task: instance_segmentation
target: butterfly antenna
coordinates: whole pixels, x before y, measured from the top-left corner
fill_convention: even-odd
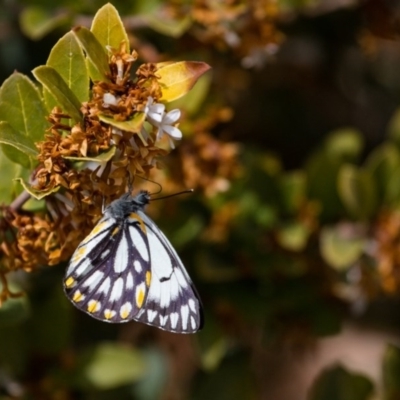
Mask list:
[[[160,189],[156,192],[151,194],[152,195],[159,194],[162,190],[162,185],[157,182],[154,181],[149,179],[142,176],[137,176],[140,178],[144,180],[152,183],[158,186],[159,188]]]
[[[194,191],[194,189],[190,189],[186,190],[179,192],[164,196],[155,198],[151,198],[151,201],[159,200],[168,198],[173,197],[184,194],[193,193]]]

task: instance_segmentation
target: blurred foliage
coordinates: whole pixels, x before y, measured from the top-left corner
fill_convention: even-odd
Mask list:
[[[188,94],[170,104],[182,111],[180,126],[184,138],[150,176],[170,194],[184,187],[193,187],[196,194],[167,199],[149,207],[149,211],[179,252],[205,304],[205,328],[194,336],[179,336],[135,323],[114,325],[97,322],[71,307],[61,290],[65,264],[41,268],[30,274],[20,270],[9,273],[6,263],[0,264],[2,294],[0,313],[0,399],[227,399],[394,400],[400,398],[399,298],[400,288],[400,143],[399,6],[386,0],[236,1],[137,0],[113,2],[124,22],[132,48],[137,50],[142,62],[161,62],[169,60],[201,60],[212,66],[212,72],[203,76]],[[34,143],[42,140],[49,126],[44,116],[56,103],[78,121],[80,104],[87,99],[89,77],[82,66],[86,55],[95,67],[89,69],[92,79],[101,60],[98,48],[85,46],[85,29],[79,36],[84,53],[68,31],[73,25],[89,28],[96,11],[107,2],[7,0],[0,3],[0,76],[3,82],[0,92],[0,193],[2,204],[7,205],[32,184],[30,177],[37,153]],[[385,350],[381,359],[366,359],[354,368],[343,360],[320,371],[306,394],[293,384],[289,373],[294,365],[317,357],[321,338],[340,334],[347,323],[360,325],[362,330],[379,332],[378,341]],[[24,216],[45,212],[45,201],[32,200],[23,207]],[[0,237],[3,260],[7,255],[4,244],[13,241],[9,231]],[[381,375],[368,375],[363,367],[372,361]],[[28,79],[31,72],[43,86],[44,108],[39,88]],[[64,46],[70,46],[77,58],[69,58]],[[101,161],[109,161],[115,154],[103,152]],[[49,75],[44,68],[53,68],[58,73]],[[43,194],[52,199],[54,188]],[[390,334],[395,338],[388,343],[383,338]],[[47,201],[47,214],[55,216]]]

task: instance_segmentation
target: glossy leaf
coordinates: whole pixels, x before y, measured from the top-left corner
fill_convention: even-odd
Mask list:
[[[74,94],[81,103],[89,100],[89,74],[87,68],[86,61],[82,50],[77,41],[76,37],[72,32],[68,32],[53,47],[48,58],[46,65],[53,68],[57,71]],[[59,105],[57,101],[48,90],[44,90],[44,96],[48,110],[51,111],[53,107]]]
[[[340,171],[338,177],[338,191],[341,199],[346,208],[351,215],[357,218],[364,219],[372,216],[376,209],[377,203],[376,187],[372,176],[367,169],[359,169],[349,164],[343,166]]]
[[[373,392],[373,386],[370,380],[364,376],[359,374],[349,372],[339,365],[326,370],[320,375],[314,383],[310,395],[309,400],[370,400]]]
[[[82,119],[82,115],[80,111],[81,103],[58,72],[54,68],[47,66],[41,66],[36,68],[32,71],[35,77],[52,95],[56,99],[59,106],[62,110],[64,112],[70,116],[74,122],[79,123]]]
[[[91,31],[102,46],[105,48],[109,46],[115,49],[119,49],[122,42],[125,43],[127,52],[129,53],[129,39],[118,12],[112,4],[108,3],[99,9],[94,17],[91,28]]]
[[[157,64],[158,69],[156,74],[160,77],[159,82],[162,89],[162,95],[161,102],[169,102],[178,99],[187,93],[193,86],[200,77],[202,75],[210,69],[209,65],[203,62],[189,61],[181,61],[183,62],[167,63],[161,63]]]
[[[7,79],[3,83],[0,90],[0,120],[7,121],[14,130],[27,137],[34,142],[41,141],[44,137],[45,131],[49,128],[49,124],[46,119],[47,113],[39,91],[31,81],[25,75],[18,73],[14,73]]]
[[[320,246],[321,254],[327,264],[336,269],[340,270],[349,268],[352,265],[359,259],[363,252],[365,245],[365,239],[358,232],[354,232],[355,228],[350,224],[346,225],[343,224],[332,227],[326,227],[321,231],[320,240]]]
[[[188,93],[174,101],[170,102],[169,109],[173,109],[177,108],[183,110],[190,115],[196,114],[201,108],[209,93],[211,83],[212,79],[211,74],[207,74],[202,76]],[[182,129],[182,125],[180,125],[180,129]]]
[[[108,63],[108,57],[106,53],[106,49],[102,46],[93,33],[86,28],[82,27],[76,27],[73,31],[85,53],[88,60],[88,64],[89,72],[90,76],[93,81],[102,81],[109,82],[110,69]]]

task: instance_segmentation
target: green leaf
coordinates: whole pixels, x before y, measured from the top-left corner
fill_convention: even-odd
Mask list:
[[[336,158],[322,150],[320,150],[311,156],[307,163],[306,167],[308,187],[308,195],[311,200],[316,201],[321,208],[321,221],[330,220],[337,217],[343,213],[343,206],[340,200],[337,189],[337,175],[342,164],[341,160]]]
[[[284,174],[280,177],[279,181],[279,185],[281,193],[282,201],[282,205],[285,213],[294,214],[298,211],[300,207],[304,204],[306,195],[306,176],[304,171],[293,171]]]
[[[393,115],[389,123],[388,130],[388,135],[391,140],[393,140],[397,147],[400,147],[400,108],[398,108]]]
[[[38,90],[32,82],[25,76],[19,73],[14,73],[7,79],[3,83],[0,90],[0,120],[7,121],[14,130],[24,135],[34,142],[43,140],[45,132],[50,126],[46,119],[47,112],[42,99]]]
[[[358,232],[353,224],[340,224],[333,227],[326,227],[322,229],[320,236],[320,248],[322,256],[328,265],[338,270],[346,269],[358,260],[362,254],[365,244],[365,239],[363,235]]]
[[[377,198],[375,182],[370,172],[365,169],[359,169],[352,165],[348,164],[341,167],[338,177],[338,192],[343,203],[350,214],[355,218],[364,219],[371,217],[376,210],[377,204]]]
[[[352,128],[342,128],[331,133],[325,141],[325,148],[328,153],[335,157],[348,162],[357,160],[361,154],[364,145],[363,140],[361,133],[357,130]]]
[[[140,138],[144,145],[147,145],[147,142],[143,136],[142,137],[141,131],[145,118],[145,113],[139,112],[134,115],[132,119],[125,121],[118,121],[111,117],[108,117],[104,115],[99,114],[99,119],[103,122],[115,127],[121,130],[131,132],[137,134]]]
[[[398,400],[400,397],[400,348],[393,345],[387,345],[383,358],[383,380],[384,400]]]
[[[38,190],[32,187],[22,178],[16,178],[15,181],[20,183],[25,190],[32,196],[36,199],[40,200],[49,195],[58,191],[60,186],[56,186],[46,191],[42,190]]]
[[[129,39],[118,12],[112,4],[108,3],[99,9],[93,19],[91,31],[104,49],[109,46],[115,49],[119,49],[122,42],[125,42],[127,54],[129,51]]]
[[[62,157],[69,160],[79,161],[98,162],[98,163],[107,162],[111,160],[115,154],[116,150],[116,146],[112,146],[110,149],[94,157],[76,157],[68,156]]]
[[[111,73],[109,67],[108,61],[108,57],[106,53],[104,48],[96,38],[93,33],[86,28],[82,27],[76,27],[73,31],[77,38],[81,46],[85,52],[89,62],[88,66],[89,70],[89,75],[93,81],[101,81],[108,82],[110,81],[108,77]]]
[[[89,88],[90,80],[85,57],[81,48],[77,41],[76,36],[70,31],[57,42],[51,50],[46,65],[53,68],[57,71],[80,102],[81,103],[89,100]],[[44,90],[44,96],[48,110],[51,111],[55,106],[59,105],[57,101],[54,97],[48,90]]]
[[[373,392],[373,386],[370,380],[362,375],[349,372],[340,366],[336,366],[322,372],[322,373],[315,381],[311,390],[310,400],[370,400]]]
[[[29,6],[23,8],[20,17],[20,25],[21,29],[26,36],[33,40],[39,40],[56,28],[63,25],[67,24],[71,19],[70,15],[65,12],[54,15],[46,10],[47,9],[37,6]]]
[[[15,325],[27,319],[30,313],[29,304],[26,294],[21,292],[21,288],[17,285],[9,282],[9,288],[12,293],[22,293],[21,296],[7,299],[0,307],[0,328],[7,326]],[[2,289],[2,285],[0,282],[0,289]]]
[[[35,157],[38,155],[38,151],[33,142],[30,138],[13,129],[8,122],[0,121],[0,143],[2,143],[13,147],[17,149],[29,157]]]
[[[103,390],[111,389],[123,385],[129,384],[139,380],[146,374],[147,370],[145,359],[139,351],[133,348],[114,343],[102,343],[88,356],[84,365],[82,372],[84,379],[95,388]]]
[[[56,99],[59,106],[63,111],[71,117],[74,122],[80,123],[82,119],[82,115],[80,109],[81,103],[58,72],[54,68],[47,66],[41,66],[36,68],[32,71],[35,77],[54,97]]]
[[[143,17],[149,26],[151,28],[157,32],[170,37],[177,38],[181,37],[191,26],[193,22],[190,13],[178,19],[166,19],[165,16],[158,15],[153,13],[149,13]]]
[[[38,152],[32,141],[24,135],[16,131],[10,126],[8,122],[0,121],[0,141],[3,145],[2,144],[3,153],[13,162],[18,164],[27,169],[32,169],[34,162],[33,158],[37,156]]]
[[[284,248],[291,251],[301,251],[306,247],[310,233],[309,229],[301,223],[297,222],[291,222],[293,223],[288,223],[281,227],[279,229],[277,233],[277,239],[280,245]]]
[[[2,148],[0,148],[0,169],[2,178],[0,180],[0,203],[9,204],[22,190],[21,185],[18,184],[14,179],[22,177],[26,180],[29,176],[29,170],[25,169],[19,164],[12,162],[9,158],[5,156]]]
[[[398,184],[398,180],[400,165],[400,154],[398,148],[393,143],[387,142],[373,150],[373,151],[368,158],[365,165],[367,170],[371,172],[374,178],[377,189],[377,194],[380,198],[380,201],[383,201],[388,204],[397,204],[400,200],[400,187]]]

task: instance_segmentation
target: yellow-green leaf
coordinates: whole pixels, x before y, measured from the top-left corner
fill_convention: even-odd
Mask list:
[[[12,146],[22,152],[26,155],[30,157],[37,157],[38,152],[32,140],[28,137],[13,129],[9,123],[4,121],[0,121],[0,142],[7,145]]]
[[[182,17],[178,20],[174,19],[166,19],[156,14],[148,13],[150,14],[145,15],[144,19],[151,28],[160,33],[174,38],[179,38],[189,29],[192,24],[192,20],[191,15],[188,14]]]
[[[29,171],[20,165],[13,162],[7,157],[4,154],[2,147],[0,147],[0,169],[2,178],[0,180],[0,203],[9,204],[22,190],[21,186],[17,183],[14,179],[22,177],[26,180],[29,176]]]
[[[277,234],[277,238],[280,245],[284,248],[291,251],[300,251],[304,249],[307,243],[310,233],[309,229],[301,223],[296,222],[292,222],[284,225],[279,230]]]
[[[352,165],[348,164],[342,166],[338,175],[338,190],[340,198],[350,214],[357,218],[363,219],[371,217],[376,210],[377,200],[376,185],[371,173],[365,169],[359,169]]]
[[[113,145],[110,149],[105,152],[102,153],[97,156],[93,157],[78,157],[68,156],[62,157],[69,160],[78,161],[84,161],[96,162],[100,163],[110,161],[113,157],[114,156],[116,151],[116,147]]]
[[[100,114],[99,119],[104,122],[121,130],[131,132],[137,134],[146,146],[147,142],[141,134],[141,130],[145,119],[145,114],[142,112],[137,112],[132,119],[125,121],[118,121],[110,117],[105,116]]]
[[[161,101],[168,102],[178,99],[187,93],[193,86],[199,78],[203,74],[210,69],[209,65],[203,62],[189,61],[181,61],[183,62],[167,63],[161,63],[157,64],[158,69],[157,74],[162,90],[162,96]]]
[[[351,224],[345,225],[341,224],[333,227],[327,227],[322,230],[320,237],[320,248],[322,256],[327,263],[332,267],[339,270],[347,269],[358,260],[362,253],[365,245],[365,238],[357,232],[351,232],[355,230]]]
[[[87,101],[89,98],[89,75],[83,51],[78,43],[75,35],[70,31],[59,40],[52,49],[48,58],[46,65],[55,69],[60,75],[77,98],[81,103]],[[51,111],[54,106],[58,105],[57,101],[48,90],[44,90],[44,96],[48,110]]]
[[[81,46],[85,52],[88,60],[89,75],[93,81],[102,81],[109,82],[110,68],[109,70],[108,57],[105,49],[99,42],[92,32],[90,32],[87,28],[81,27],[76,27],[73,31],[77,38]]]
[[[31,141],[36,142],[42,140],[46,131],[49,127],[48,121],[46,120],[47,112],[41,97],[39,91],[31,81],[25,75],[18,73],[14,73],[7,79],[3,83],[0,90],[0,120],[7,121],[14,130],[25,136],[30,138]]]
[[[119,48],[121,43],[125,42],[127,51],[129,54],[129,40],[125,29],[118,12],[112,4],[108,3],[101,8],[100,8],[94,17],[91,28],[91,31],[103,47],[110,46],[115,49]]]
[[[117,387],[126,384],[132,383],[142,378],[146,372],[147,367],[143,355],[136,349],[114,343],[102,343],[96,348],[92,354],[88,357],[82,372],[83,377],[94,387],[103,390]]]
[[[67,23],[71,19],[69,13],[68,15],[65,11],[61,13],[59,11],[56,16],[47,11],[45,8],[37,6],[29,6],[22,9],[20,16],[20,23],[21,29],[26,36],[33,40],[39,40],[57,27]]]
[[[44,191],[42,189],[42,191],[35,189],[28,184],[24,179],[20,178],[16,178],[15,181],[20,183],[25,190],[32,196],[36,199],[40,200],[51,194],[56,192],[59,190],[59,186],[56,186],[48,190]]]
[[[35,77],[56,99],[60,108],[71,117],[73,121],[77,123],[81,122],[82,116],[80,109],[81,103],[58,72],[54,68],[47,66],[41,66],[36,68],[32,71]]]

